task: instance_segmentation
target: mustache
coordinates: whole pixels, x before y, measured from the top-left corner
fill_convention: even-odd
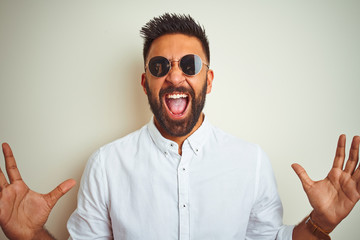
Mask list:
[[[193,88],[179,87],[170,86],[166,88],[160,90],[159,95],[160,98],[166,94],[169,94],[175,92],[180,92],[190,94],[193,99],[195,98],[195,94]]]

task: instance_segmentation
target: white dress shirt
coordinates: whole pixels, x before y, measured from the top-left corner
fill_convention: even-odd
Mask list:
[[[293,226],[282,226],[282,206],[277,191],[276,183],[270,163],[266,155],[257,145],[248,143],[232,136],[211,125],[206,118],[200,128],[183,143],[182,155],[178,155],[178,145],[162,136],[153,123],[153,119],[139,130],[102,147],[91,156],[84,172],[78,195],[78,205],[67,224],[71,239],[171,240],[230,240],[234,239],[291,240]]]

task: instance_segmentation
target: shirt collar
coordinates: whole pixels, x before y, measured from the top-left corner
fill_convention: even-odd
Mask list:
[[[186,139],[183,145],[183,150],[186,145],[189,145],[191,149],[196,155],[200,153],[204,144],[210,133],[210,129],[211,125],[208,121],[206,116],[204,116],[204,119],[200,127],[191,135]],[[176,142],[170,140],[163,137],[155,125],[154,121],[154,117],[152,115],[151,119],[147,125],[148,130],[151,137],[155,144],[163,153],[167,153],[169,151],[178,152],[178,146]]]

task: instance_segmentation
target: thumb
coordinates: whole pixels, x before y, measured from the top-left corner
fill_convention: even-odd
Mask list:
[[[307,190],[313,183],[313,182],[308,175],[305,170],[301,165],[295,163],[291,165],[291,166],[295,172],[298,176],[303,186],[304,190]]]
[[[72,179],[68,179],[60,184],[53,190],[44,196],[50,208],[53,208],[57,201],[72,188],[75,186],[76,182],[76,181]]]

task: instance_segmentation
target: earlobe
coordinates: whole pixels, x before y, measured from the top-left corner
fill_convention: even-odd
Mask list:
[[[207,94],[209,94],[211,92],[212,88],[212,83],[214,78],[214,74],[213,70],[209,69],[207,72]]]
[[[145,85],[146,79],[146,75],[144,72],[141,77],[141,84],[143,88],[144,93],[147,95],[147,91]]]

